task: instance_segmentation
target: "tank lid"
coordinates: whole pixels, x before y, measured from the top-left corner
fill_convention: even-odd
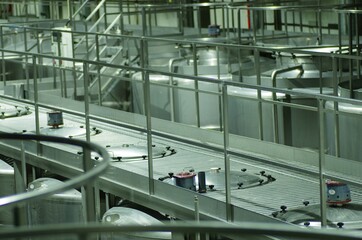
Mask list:
[[[28,107],[14,105],[4,104],[6,103],[1,103],[0,106],[0,117],[1,119],[14,117],[18,117],[20,116],[29,114],[30,112]]]
[[[127,161],[144,160],[148,158],[148,150],[147,146],[143,145],[125,144],[121,144],[123,145],[110,146],[110,145],[106,146],[106,149],[110,155],[113,160],[118,161],[123,161],[121,162]],[[176,153],[176,150],[168,146],[164,147],[165,146],[159,146],[153,145],[152,148],[152,157],[155,158],[159,158],[168,156]]]

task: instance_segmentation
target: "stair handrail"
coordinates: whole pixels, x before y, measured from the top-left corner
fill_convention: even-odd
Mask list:
[[[73,15],[72,15],[70,20],[72,20],[79,14],[81,10],[83,10],[84,7],[88,4],[89,0],[85,0],[83,3]]]

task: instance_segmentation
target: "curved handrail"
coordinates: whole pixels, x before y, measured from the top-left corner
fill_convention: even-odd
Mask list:
[[[34,200],[39,198],[44,197],[68,190],[77,187],[86,183],[95,178],[105,171],[108,166],[110,159],[109,155],[107,151],[101,147],[93,143],[80,140],[58,137],[53,136],[35,135],[16,134],[0,133],[0,140],[6,139],[11,140],[30,140],[52,142],[70,144],[76,145],[81,147],[87,150],[92,150],[96,152],[101,156],[103,160],[97,166],[93,168],[88,171],[84,170],[86,172],[81,175],[66,181],[64,183],[42,191],[35,191],[17,194],[0,198],[0,208],[17,204],[23,203],[26,201]],[[94,161],[91,159],[83,159],[86,161]]]
[[[68,236],[75,235],[83,239],[88,235],[100,233],[124,233],[147,232],[158,232],[187,233],[196,234],[209,233],[221,235],[244,236],[252,237],[253,236],[262,236],[266,235],[271,236],[287,237],[311,239],[346,240],[362,240],[362,236],[359,231],[344,230],[338,229],[321,229],[305,228],[289,225],[265,223],[247,222],[233,223],[201,221],[203,222],[174,222],[162,224],[142,225],[131,225],[117,226],[104,223],[90,223],[86,225],[80,223],[74,224],[43,225],[33,226],[30,228],[21,226],[14,229],[2,229],[0,232],[0,239],[7,238],[13,238],[43,236],[47,236],[54,235],[59,236],[63,234]]]

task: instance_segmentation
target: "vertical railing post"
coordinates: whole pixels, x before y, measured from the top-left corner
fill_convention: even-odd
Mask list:
[[[148,35],[151,36],[152,36],[153,32],[152,34],[152,12],[151,8],[148,8],[148,21],[149,31]]]
[[[34,96],[34,103],[35,117],[36,133],[37,135],[40,134],[40,119],[39,114],[38,97],[38,83],[36,67],[37,69],[36,60],[37,59],[35,55],[34,54],[32,58],[33,68],[33,72]]]
[[[2,77],[3,85],[6,86],[6,75],[5,58],[5,54],[3,50],[1,54],[2,56]],[[4,43],[4,34],[3,30],[4,30],[3,26],[0,26],[0,31],[1,47],[3,49],[5,48]]]
[[[147,144],[148,150],[148,167],[149,189],[149,194],[152,195],[154,194],[153,168],[152,137],[152,124],[151,119],[152,113],[151,113],[150,78],[149,73],[145,68],[149,67],[148,66],[148,45],[146,40],[145,39],[141,39],[141,62],[142,74],[144,94],[144,103],[146,119]]]
[[[325,173],[325,152],[324,154],[325,146],[325,126],[324,119],[325,121],[324,104],[324,100],[320,99],[318,99],[318,103],[319,123],[319,156],[319,174],[320,196],[320,206],[321,222],[321,226],[326,228],[327,224],[326,211],[327,211],[326,206],[327,196],[326,186],[324,177]]]
[[[259,88],[257,91],[257,96],[258,102],[257,100],[258,105],[258,109],[259,133],[259,138],[260,140],[264,140],[263,118],[262,105],[262,96],[261,91]],[[255,49],[254,53],[255,63],[255,71],[257,78],[257,85],[260,86],[261,84],[260,62],[260,53],[258,49]]]
[[[194,199],[195,215],[195,222],[198,223],[199,223],[200,219],[199,212],[199,200],[197,196],[195,195]],[[200,232],[199,232],[195,234],[195,240],[200,240]]]
[[[198,32],[201,36],[202,31],[201,22],[201,15],[200,8],[199,6],[195,7],[197,8],[197,22]]]
[[[107,2],[106,0],[103,4],[104,16],[104,29],[107,29],[108,27],[107,11]]]
[[[149,194],[152,195],[154,194],[153,167],[153,163],[152,142],[152,131],[151,112],[151,108],[150,89],[150,85],[149,72],[144,70],[143,72],[144,74],[144,84],[145,82],[144,89],[144,93],[146,116],[147,139],[148,155],[148,167],[149,187]]]
[[[98,102],[99,106],[102,106],[102,90],[101,73],[101,68],[99,64],[100,62],[100,55],[99,46],[100,48],[99,41],[99,34],[97,34],[95,35],[96,45],[96,49],[97,67],[97,71],[98,89]]]
[[[238,20],[237,18],[238,27],[238,43],[240,46],[241,42],[241,10],[239,7],[237,12],[237,16]]]
[[[318,40],[319,38],[318,44],[321,45],[323,44],[323,40],[322,25],[322,12],[320,8],[320,6],[318,6]]]
[[[119,22],[121,34],[124,34],[124,22],[123,15],[124,17],[123,8],[123,2],[121,1],[119,1],[119,12],[121,13],[121,17],[119,19],[120,22]]]
[[[200,114],[200,105],[199,88],[199,83],[197,79],[195,79],[194,83],[195,91],[195,95],[196,113],[196,118],[197,126],[199,129],[201,125]],[[194,76],[198,76],[198,72],[197,57],[196,45],[194,42],[192,45],[193,56],[194,68]]]
[[[289,34],[288,33],[288,21],[287,20],[288,16],[288,12],[286,9],[284,12],[284,18],[285,32],[287,38]]]
[[[223,111],[222,104],[222,100],[223,102],[222,96],[219,95],[218,99],[219,107],[219,128],[221,132],[223,129],[223,120],[222,109]],[[216,50],[217,68],[217,80],[219,80],[221,79],[220,62],[220,55],[219,46],[216,46]],[[220,89],[219,87],[218,92],[220,95]]]
[[[25,59],[25,65],[24,63],[25,69],[25,74],[27,86],[26,92],[25,99],[29,99],[29,77],[28,60],[28,56],[27,51],[28,53],[27,36],[27,28],[24,27],[24,43]]]
[[[89,68],[89,64],[85,62],[83,64],[84,88],[84,97],[85,111],[84,109],[85,117],[86,135],[86,139],[89,143],[90,139],[90,119],[89,114],[90,116],[89,109]]]
[[[96,221],[96,209],[95,198],[94,183],[89,181],[84,187],[83,194],[86,194],[84,199],[85,203],[85,210],[86,215],[85,218],[88,222],[92,222]],[[89,85],[89,64],[85,62],[83,64],[84,88],[84,106],[86,134],[86,141],[90,143],[90,122],[89,99],[89,93],[88,89]],[[91,151],[87,148],[83,148],[83,167],[85,172],[91,170],[94,166],[93,160],[91,158]]]
[[[222,85],[222,103],[223,113],[222,111],[223,119],[223,130],[224,152],[224,156],[225,178],[225,185],[226,197],[225,201],[226,207],[226,220],[231,222],[233,218],[231,200],[230,175],[230,158],[228,150],[229,150],[229,135],[228,106],[228,97],[227,86],[224,82]]]
[[[334,101],[334,136],[335,152],[335,156],[338,157],[340,156],[340,152],[339,127],[339,118],[338,111],[339,107],[338,106],[338,102]],[[333,56],[332,58],[333,70],[333,90],[334,96],[338,96],[338,87],[337,68],[337,61],[336,57]]]
[[[25,163],[25,149],[23,141],[21,141],[21,162],[15,161],[13,166],[14,170],[14,179],[15,189],[14,189],[16,193],[21,193],[25,192],[27,187],[26,184],[27,184],[26,179]],[[27,206],[15,206],[13,209],[14,221],[14,225],[17,226],[21,226],[28,225],[28,216]]]
[[[146,16],[146,12],[145,7],[142,7],[141,12],[142,18],[141,16],[142,26],[142,36],[146,36],[147,34],[147,25]]]

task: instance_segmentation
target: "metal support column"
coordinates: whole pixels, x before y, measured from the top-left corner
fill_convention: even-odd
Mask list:
[[[324,119],[325,121],[324,110],[324,100],[320,99],[318,101],[319,123],[319,133],[320,137],[319,150],[319,174],[320,196],[320,208],[321,220],[321,224],[322,228],[327,226],[326,208],[327,194],[325,181],[324,177],[325,173],[325,155],[324,151],[325,149],[325,126]]]
[[[86,214],[85,218],[88,222],[92,222],[96,221],[96,212],[95,195],[94,182],[88,182],[83,188],[83,195],[85,195],[84,202],[85,200],[85,206]],[[89,67],[88,63],[83,63],[84,88],[84,95],[85,111],[84,109],[85,116],[86,138],[86,142],[90,142],[90,119],[89,114],[90,116],[89,105],[89,93],[88,89],[89,85]],[[93,160],[91,158],[91,152],[88,148],[83,148],[83,166],[85,171],[91,170],[94,166]]]
[[[222,84],[222,94],[223,120],[224,148],[224,156],[225,178],[225,189],[226,195],[225,193],[226,198],[225,200],[226,208],[226,220],[228,221],[232,221],[233,219],[233,215],[231,201],[230,175],[230,157],[228,152],[229,146],[229,131],[228,110],[228,97],[227,86],[224,82],[224,84]]]

